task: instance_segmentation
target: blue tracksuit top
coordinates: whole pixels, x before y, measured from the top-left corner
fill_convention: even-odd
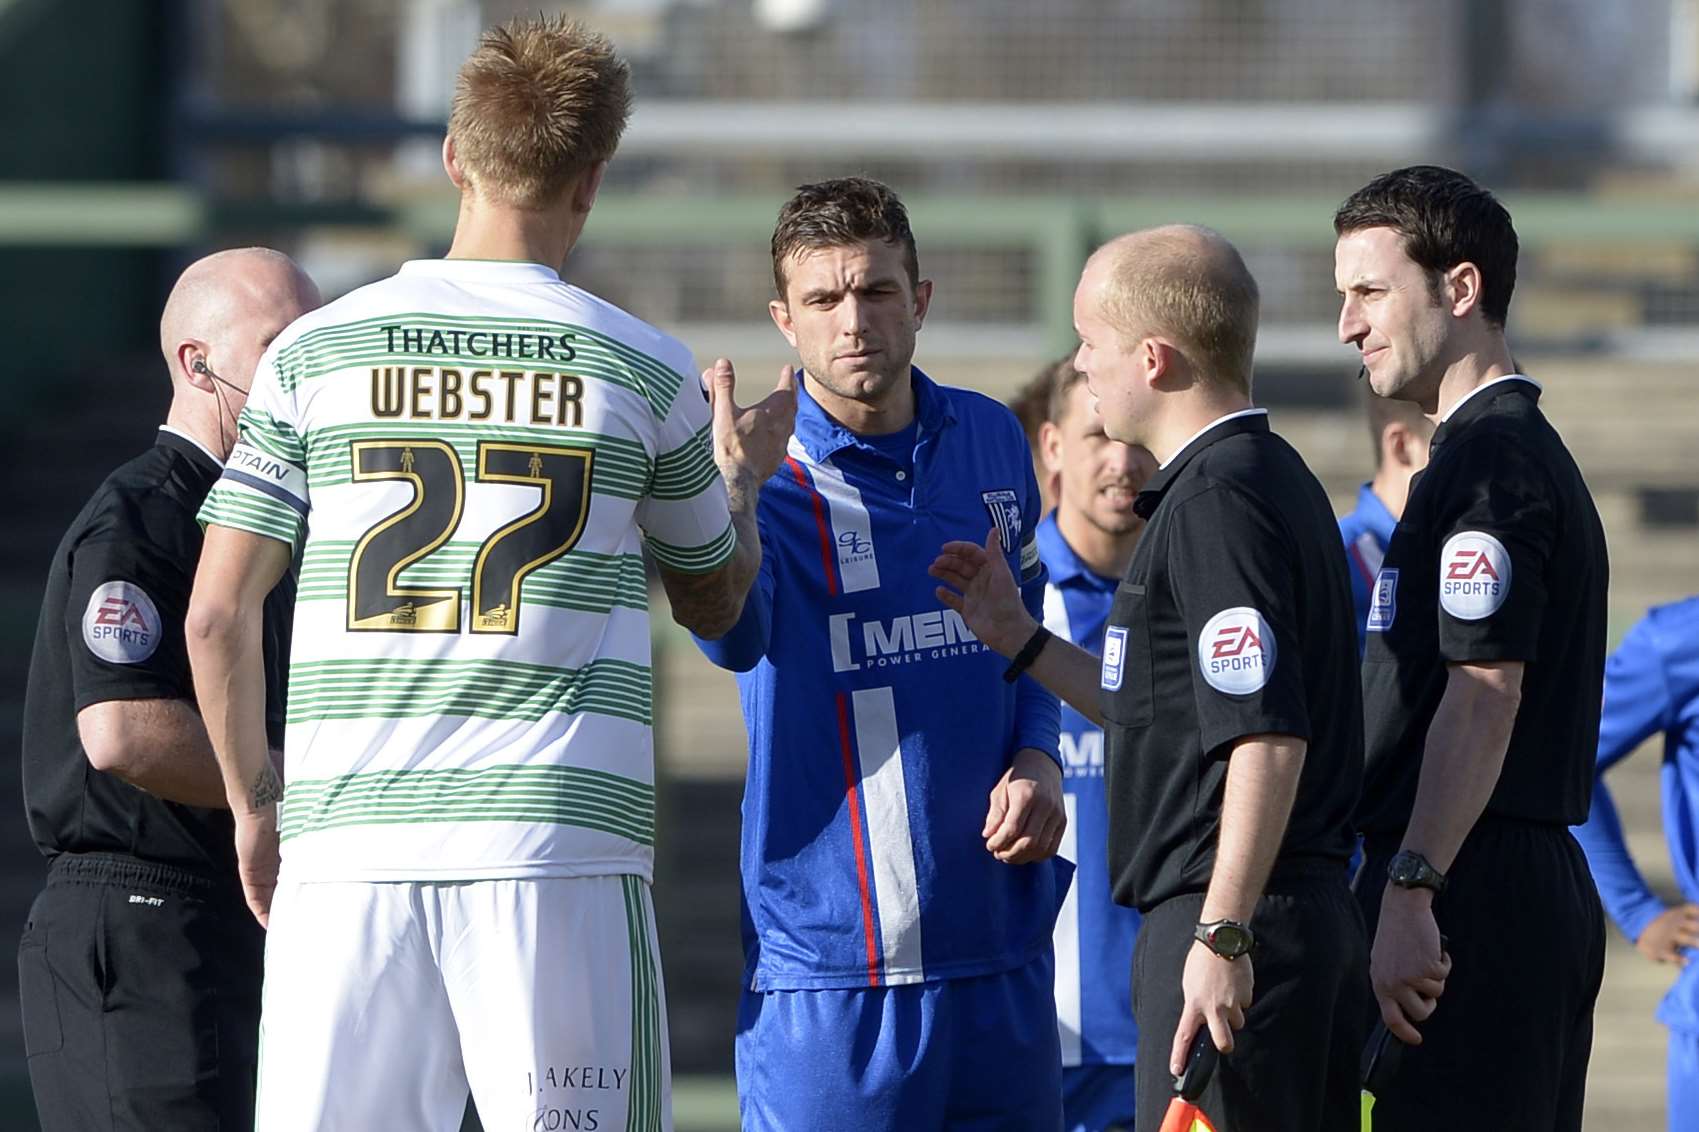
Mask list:
[[[1627,936],[1634,940],[1665,907],[1645,883],[1629,854],[1615,806],[1601,775],[1653,734],[1664,734],[1661,788],[1664,823],[1675,878],[1686,901],[1699,902],[1699,596],[1651,609],[1629,632],[1607,662],[1597,759],[1598,772],[1589,819],[1573,829],[1585,852],[1607,913]],[[1688,963],[1658,1008],[1659,1021],[1690,1034],[1699,1033],[1699,963]]]
[[[1366,625],[1374,585],[1397,521],[1367,482],[1360,486],[1355,509],[1338,521],[1349,566],[1348,575],[1350,580],[1356,627],[1359,659],[1363,656],[1366,643]]]
[[[1140,916],[1136,910],[1113,902],[1107,858],[1108,819],[1102,730],[1066,703],[1062,705],[1060,741],[1069,824],[1061,854],[1077,864],[1073,885],[1062,906],[1055,935],[1055,983],[1063,1065],[1133,1064],[1138,1043],[1131,1003],[1131,961]],[[1050,578],[1045,594],[1044,623],[1054,633],[1099,656],[1102,652],[1105,627],[1119,579],[1098,575],[1080,560],[1063,536],[1052,513],[1038,525],[1038,549]]]
[[[1001,678],[1008,662],[976,641],[960,618],[937,599],[927,568],[948,539],[983,541],[996,524],[1028,607],[1038,618],[1046,580],[1033,533],[1040,502],[1023,431],[1007,408],[978,393],[938,385],[914,369],[917,426],[911,461],[895,460],[837,423],[811,397],[807,375],[800,380],[797,418],[787,460],[763,487],[757,511],[764,560],[738,625],[721,640],[696,642],[714,664],[736,671],[750,745],[741,852],[747,986],[757,990],[869,987],[917,983],[1013,969],[1047,949],[1067,873],[1049,862],[1014,867],[994,860],[980,837],[991,792],[1021,747],[1057,756],[1058,701],[1027,676],[1010,685]]]

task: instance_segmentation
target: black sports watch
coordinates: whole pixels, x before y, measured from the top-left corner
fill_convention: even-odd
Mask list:
[[[1388,878],[1391,884],[1408,889],[1422,888],[1429,889],[1437,895],[1443,892],[1447,883],[1447,877],[1432,866],[1424,856],[1413,851],[1401,850],[1390,860],[1387,871]]]
[[[1255,937],[1249,926],[1232,920],[1224,919],[1214,922],[1197,924],[1194,929],[1194,938],[1202,943],[1218,956],[1231,961],[1252,952],[1255,942]]]

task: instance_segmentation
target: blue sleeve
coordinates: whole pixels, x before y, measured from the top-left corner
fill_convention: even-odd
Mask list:
[[[1663,661],[1649,617],[1638,622],[1607,661],[1593,800],[1589,819],[1573,831],[1582,847],[1607,912],[1625,935],[1634,940],[1665,907],[1643,879],[1629,852],[1617,810],[1602,777],[1604,771],[1636,749],[1646,738],[1668,727],[1670,700]]]
[[[771,639],[772,609],[774,586],[772,544],[765,527],[759,520],[757,525],[763,549],[762,559],[756,579],[746,597],[740,618],[731,630],[718,639],[708,640],[692,635],[699,650],[716,666],[736,672],[746,672],[754,668],[767,653]]]
[[[1060,707],[1058,699],[1029,675],[1023,675],[1016,684],[1015,708],[1014,751],[1029,747],[1042,751],[1061,764],[1059,747]],[[1023,603],[1036,622],[1043,624],[1043,604],[1048,575],[1047,568],[1037,558],[1036,533],[1041,510],[1041,501],[1030,458],[1025,449],[1024,433],[1018,433],[1021,446],[1021,465],[1026,469],[1024,498],[1022,504],[1023,528],[1020,548],[1016,555],[1016,563],[1023,568],[1028,560],[1037,562],[1036,568],[1020,572]]]
[[[1372,582],[1364,576],[1365,567],[1355,546],[1356,534],[1346,519],[1340,519],[1340,528],[1343,549],[1346,557],[1355,621],[1358,658],[1360,664],[1366,648],[1366,626],[1369,609]]]

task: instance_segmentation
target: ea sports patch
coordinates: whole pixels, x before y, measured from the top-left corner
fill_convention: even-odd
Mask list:
[[[84,643],[95,656],[112,663],[133,664],[146,660],[157,650],[162,633],[162,620],[153,601],[139,586],[127,581],[110,581],[95,589],[91,595],[82,620]]]
[[[1118,626],[1109,626],[1106,630],[1100,677],[1100,686],[1105,691],[1118,691],[1122,685],[1125,660],[1126,644],[1128,632],[1126,627]]]
[[[1223,693],[1241,695],[1256,692],[1267,684],[1276,662],[1277,650],[1272,628],[1258,610],[1250,607],[1234,607],[1219,612],[1206,623],[1198,641],[1198,660],[1203,677],[1211,687]]]
[[[1440,558],[1440,604],[1445,611],[1458,619],[1472,621],[1483,619],[1498,611],[1507,599],[1512,580],[1512,562],[1504,545],[1491,534],[1478,531],[1464,531],[1454,535],[1444,544]]]
[[[1391,629],[1396,613],[1396,594],[1399,575],[1399,568],[1383,568],[1376,574],[1370,609],[1365,623],[1368,632],[1383,632]]]

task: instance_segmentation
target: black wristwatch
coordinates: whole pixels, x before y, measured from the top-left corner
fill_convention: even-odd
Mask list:
[[[1233,920],[1224,919],[1214,922],[1197,924],[1194,930],[1194,938],[1202,943],[1218,956],[1231,961],[1252,952],[1255,942],[1254,935],[1249,927]]]
[[[1406,849],[1397,853],[1390,861],[1387,871],[1388,878],[1391,884],[1408,889],[1422,888],[1429,889],[1437,895],[1443,892],[1447,883],[1446,876],[1430,864],[1421,854]]]

